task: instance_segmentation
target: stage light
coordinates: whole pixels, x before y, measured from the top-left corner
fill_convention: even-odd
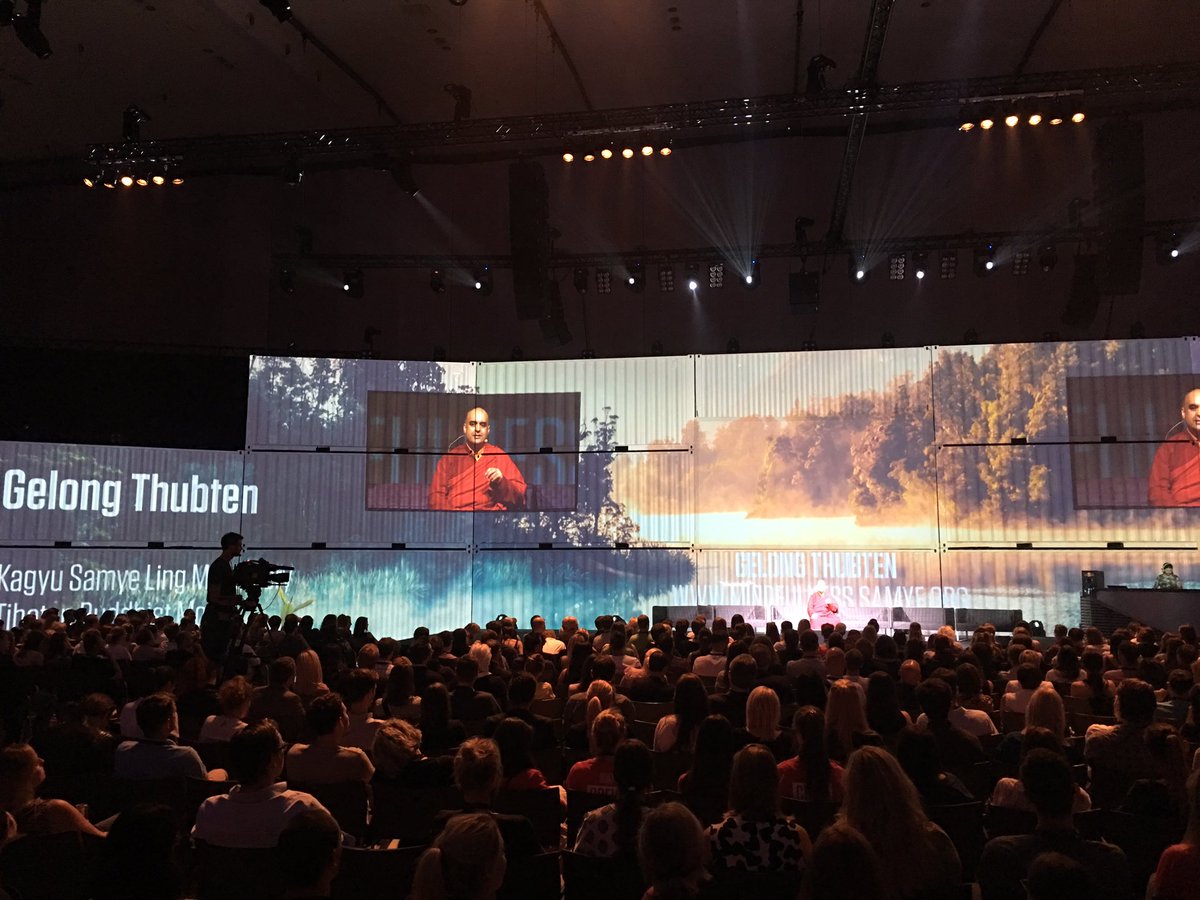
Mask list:
[[[1027,123],[1032,126],[1036,126],[1040,124],[1043,120],[1043,116],[1038,113],[1034,113],[1028,116]]]
[[[1027,275],[1029,270],[1031,259],[1031,252],[1028,250],[1018,250],[1014,255],[1012,276],[1019,277]]]
[[[261,5],[267,9],[280,23],[287,22],[292,16],[289,0],[260,0]]]
[[[889,264],[889,280],[904,280],[906,275],[907,261],[906,253],[895,253],[890,255]]]
[[[980,122],[980,128],[984,130],[989,130],[993,128],[995,123],[993,119],[985,116]]]
[[[675,291],[675,276],[673,266],[667,265],[660,265],[658,268],[658,276],[660,291],[664,293]]]
[[[1063,124],[1064,119],[1061,113],[1052,113],[1049,119],[1049,123],[1051,126],[1055,126]]]
[[[1086,116],[1082,111],[1076,111],[1071,117],[1071,121],[1076,124],[1081,123],[1085,120]]]
[[[749,290],[753,290],[757,288],[761,281],[761,268],[759,260],[752,259],[748,270],[743,277],[744,286]]]
[[[611,272],[608,268],[596,268],[595,273],[596,294],[611,294],[612,289]]]
[[[613,152],[610,148],[606,148],[602,149],[600,154],[603,159],[607,160],[613,158]]]
[[[626,263],[626,283],[630,291],[639,294],[643,292],[645,284],[645,278],[642,263],[638,262]]]
[[[362,269],[354,269],[348,269],[343,272],[343,283],[342,285],[344,293],[353,298],[363,298],[365,291]]]
[[[689,263],[686,267],[686,282],[688,290],[694,294],[700,288],[699,269],[698,263]]]
[[[870,278],[870,271],[865,254],[857,251],[852,251],[847,258],[848,276],[852,283],[865,283]]]
[[[1048,272],[1054,269],[1058,260],[1057,250],[1055,244],[1045,244],[1040,247],[1038,253],[1038,263],[1043,272]]]
[[[940,252],[939,265],[939,275],[942,280],[948,280],[955,279],[957,274],[958,258],[958,254],[956,250],[944,250]]]
[[[1020,118],[1016,113],[1011,113],[1006,116],[1004,121],[1006,126],[1010,128],[1014,127],[1019,124]]]
[[[430,289],[435,293],[439,294],[444,293],[446,289],[444,273],[440,268],[433,268],[430,274]]]
[[[149,186],[149,179],[147,173],[143,172],[139,172],[135,178],[135,183],[139,186]]]
[[[912,254],[912,260],[915,279],[923,280],[927,274],[928,254],[926,251],[914,251]]]
[[[589,273],[587,268],[581,267],[576,267],[573,272],[573,286],[580,295],[588,293],[589,281]]]
[[[563,152],[562,158],[565,163],[572,163],[575,159],[574,153],[569,152]]]
[[[134,180],[132,176],[128,174],[125,174],[120,177],[119,181],[122,186],[126,187],[130,187],[134,184]]]
[[[631,159],[635,154],[632,148],[627,147],[622,150],[622,157],[625,159]]]
[[[595,161],[595,155],[590,153],[585,154],[583,158],[585,162],[590,163]]]
[[[723,288],[724,282],[724,262],[719,262],[708,265],[708,285],[710,289],[718,289]]]
[[[668,146],[663,146],[659,152],[661,156],[666,157],[670,156],[672,153],[672,148]]]
[[[1161,265],[1167,265],[1177,260],[1181,254],[1181,245],[1178,233],[1168,232],[1159,235],[1156,239],[1156,261]]]
[[[473,285],[475,290],[482,296],[489,296],[493,291],[493,278],[491,270],[489,266],[485,265],[480,269],[476,270],[473,274]]]
[[[184,184],[184,180],[181,176],[175,176],[171,181],[172,185],[180,185]]]
[[[968,121],[964,121],[959,125],[958,130],[964,133],[971,131],[975,128],[975,123]]]
[[[155,173],[151,178],[152,183],[157,186],[161,186],[164,185],[166,180],[164,175],[159,173]]]
[[[82,180],[84,186],[90,189],[95,187],[98,182],[98,176],[85,175]]]
[[[991,272],[995,266],[995,248],[993,242],[989,242],[974,249],[973,258],[973,266],[975,274],[981,277]]]
[[[102,169],[99,176],[99,183],[104,187],[108,189],[114,189],[116,185],[115,175],[106,169]]]
[[[651,157],[654,153],[654,148],[649,145],[644,145],[641,149],[641,154],[645,157]],[[669,153],[664,152],[663,156],[664,155],[669,155]],[[664,150],[668,150],[665,147]]]

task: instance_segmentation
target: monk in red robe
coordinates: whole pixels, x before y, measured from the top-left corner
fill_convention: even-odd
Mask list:
[[[1148,501],[1150,505],[1162,507],[1200,507],[1200,387],[1186,394],[1180,411],[1182,430],[1170,435],[1156,452],[1148,482]]]
[[[438,463],[429,493],[429,507],[436,510],[475,511],[501,511],[525,508],[526,483],[518,468],[504,450],[488,442],[490,424],[487,410],[475,408],[468,411],[463,427],[463,442],[453,447]]]

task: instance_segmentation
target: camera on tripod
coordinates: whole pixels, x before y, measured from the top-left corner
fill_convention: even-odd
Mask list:
[[[272,563],[262,558],[255,560],[246,560],[239,563],[232,569],[236,584],[247,593],[249,599],[255,604],[263,589],[270,586],[287,584],[294,567]]]

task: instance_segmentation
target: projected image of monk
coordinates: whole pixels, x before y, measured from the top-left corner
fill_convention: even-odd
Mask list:
[[[467,411],[463,426],[463,433],[438,462],[429,493],[429,508],[436,510],[469,511],[503,511],[525,508],[526,482],[517,466],[503,449],[489,442],[491,425],[487,410],[476,407]]]
[[[1184,396],[1180,411],[1180,421],[1174,425],[1156,451],[1148,482],[1148,500],[1150,505],[1162,507],[1200,507],[1200,388],[1194,388]]]

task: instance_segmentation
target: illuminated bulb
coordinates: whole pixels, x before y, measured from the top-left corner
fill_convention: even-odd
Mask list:
[[[974,128],[975,126],[973,122],[968,121],[964,122],[960,125],[958,130],[962,132],[968,132]]]
[[[855,276],[856,280],[861,280],[865,278],[865,270],[860,268],[855,271]]]
[[[136,178],[136,183],[140,186],[148,186],[149,182],[145,176],[140,176]]]
[[[698,282],[695,278],[691,278],[688,282],[688,289],[693,292],[697,291],[699,286]]]
[[[584,161],[589,163],[595,161],[595,156],[589,153],[584,156]]]
[[[634,151],[630,148],[624,148],[622,151],[623,158],[627,159],[631,159],[634,155]]]
[[[565,152],[562,157],[565,163],[569,163],[573,162],[575,158],[573,154],[569,152]]]
[[[606,159],[611,159],[613,155],[613,151],[608,148],[604,148],[601,152],[602,158]]]
[[[991,118],[983,118],[980,123],[980,127],[984,130],[988,130],[992,129],[995,123]]]
[[[659,151],[662,156],[666,157],[671,155],[672,151],[671,147],[664,147]]]
[[[985,264],[985,268],[989,271],[993,269],[995,264],[993,260],[988,259]]]
[[[83,179],[83,184],[88,188],[94,188],[96,182],[89,176],[85,176]]]
[[[132,177],[128,175],[123,175],[120,179],[121,186],[127,187],[132,186],[134,182]]]
[[[915,277],[919,280],[923,280],[926,274],[925,269],[917,269],[915,273]]]
[[[747,274],[745,277],[745,283],[748,285],[753,285],[754,281],[753,275]]]
[[[152,182],[157,186],[162,186],[165,182],[165,177],[159,174],[157,174],[152,177]]]
[[[173,178],[171,183],[174,185],[182,185],[184,182],[184,178],[180,177]]]
[[[1035,126],[1039,124],[1043,121],[1043,117],[1039,113],[1034,113],[1029,116],[1027,123],[1032,126]]]
[[[1082,112],[1077,112],[1072,115],[1071,120],[1074,123],[1082,123],[1085,119],[1085,114]]]
[[[641,148],[642,155],[648,157],[653,155],[654,151],[653,146],[646,145]]]
[[[1018,115],[1012,114],[1006,116],[1005,121],[1006,126],[1010,127],[1014,127],[1018,124],[1020,120]]]
[[[1050,118],[1049,124],[1053,126],[1061,125],[1064,121],[1062,117],[1055,115]]]
[[[1174,259],[1179,257],[1180,253],[1179,248],[1175,247],[1170,250],[1170,257]]]

